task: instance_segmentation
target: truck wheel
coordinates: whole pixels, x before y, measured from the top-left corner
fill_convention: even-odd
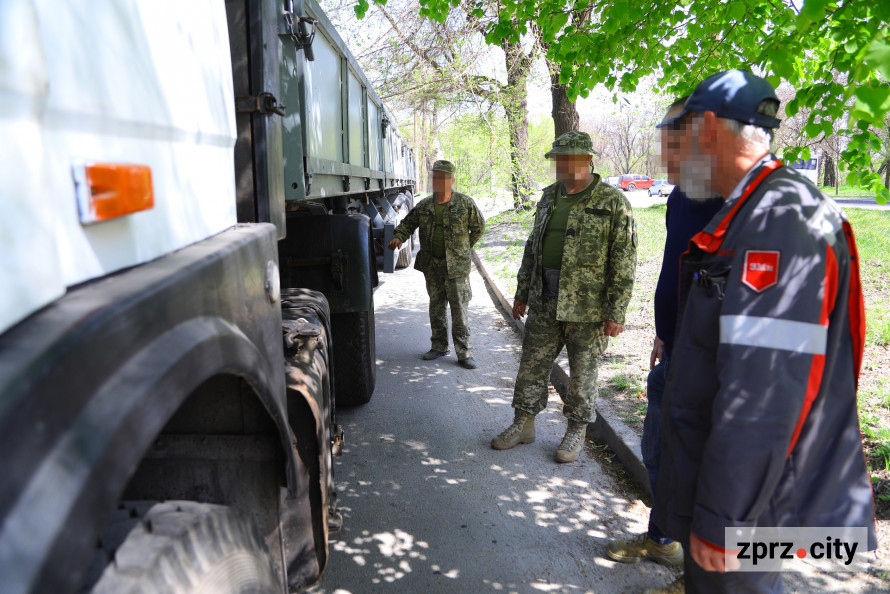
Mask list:
[[[333,337],[333,343],[335,402],[337,406],[356,406],[367,403],[372,397],[376,379],[376,362],[374,308],[372,299],[369,310],[365,312],[355,312],[339,313],[331,315],[331,325]]]
[[[635,184],[632,183],[628,185],[628,190],[632,191],[636,190],[636,188]]]
[[[102,537],[99,554],[104,554],[108,564],[90,592],[94,594],[164,594],[172,592],[264,593],[280,593],[281,586],[264,543],[252,521],[229,507],[188,501],[169,501],[164,503],[130,504],[115,512]]]

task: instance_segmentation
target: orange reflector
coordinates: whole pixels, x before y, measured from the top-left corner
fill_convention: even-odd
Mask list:
[[[74,166],[74,176],[81,224],[89,224],[113,219],[153,208],[154,202],[150,167],[144,165],[105,163],[90,163]]]

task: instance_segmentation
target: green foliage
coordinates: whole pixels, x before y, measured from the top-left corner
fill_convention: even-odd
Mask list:
[[[533,210],[526,210],[516,211],[511,209],[488,218],[487,223],[487,227],[507,223],[520,223],[523,229],[530,231],[533,225],[535,213]]]
[[[455,118],[441,129],[439,143],[446,158],[457,164],[457,188],[474,196],[489,196],[499,189],[509,186],[511,177],[509,134],[509,123],[499,110],[483,114],[466,115]],[[553,119],[547,118],[529,125],[528,148],[532,157],[529,171],[532,182],[539,185],[546,185],[553,182],[553,175],[543,155],[550,146],[553,136]],[[533,195],[537,194],[537,188],[533,188]]]
[[[860,272],[866,296],[866,339],[868,344],[883,346],[890,345],[890,261],[886,256],[890,251],[890,212],[883,211],[850,209],[846,211],[855,235],[859,254]]]
[[[860,270],[864,286],[879,292],[890,290],[890,260],[886,257],[890,250],[890,212],[886,211],[855,209],[846,209],[845,213],[855,234],[860,261]]]
[[[560,66],[560,83],[567,84],[570,99],[585,96],[600,82],[615,91],[633,92],[642,78],[653,73],[660,76],[659,85],[675,97],[687,94],[707,75],[727,68],[743,68],[762,73],[775,86],[785,79],[797,90],[797,97],[786,106],[786,114],[793,115],[803,108],[810,109],[799,143],[803,145],[823,135],[841,134],[850,139],[841,156],[841,163],[852,183],[873,191],[880,204],[890,199],[890,193],[870,167],[872,151],[879,151],[883,143],[869,131],[869,126],[882,126],[890,108],[890,1],[805,0],[803,4],[777,0],[686,0],[676,3],[641,0],[605,0],[594,5],[589,19],[581,25],[569,25],[569,13],[580,5],[562,0],[504,0],[497,4],[497,17],[484,22],[487,43],[517,42],[529,32],[529,23],[536,23],[548,43],[547,58]],[[421,14],[442,23],[459,0],[420,0]],[[470,7],[480,18],[490,4],[475,0]],[[801,146],[785,150],[786,160],[794,160],[805,148]],[[368,0],[358,0],[355,12],[361,16],[368,9]]]
[[[618,374],[612,377],[611,383],[618,391],[635,393],[643,391],[643,384],[640,378],[631,374]]]
[[[867,328],[866,337],[867,342],[879,346],[886,346],[890,345],[890,315],[886,314],[887,305],[882,303],[875,307],[868,309],[866,313],[867,317],[866,328]]]
[[[476,196],[490,194],[493,188],[507,186],[510,175],[509,161],[508,126],[506,120],[493,114],[483,115],[467,115],[458,117],[442,128],[439,139],[445,157],[454,162],[457,168],[457,183],[460,190]]]
[[[840,184],[836,190],[835,186],[818,184],[817,187],[827,195],[831,197],[854,197],[875,198],[874,192],[870,190],[847,184]]]
[[[637,253],[639,261],[656,260],[660,264],[664,251],[666,206],[663,204],[645,208],[634,209],[634,216],[637,227],[638,239]]]

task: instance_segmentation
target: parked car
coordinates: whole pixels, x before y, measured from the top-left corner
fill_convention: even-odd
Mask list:
[[[674,188],[674,184],[670,184],[665,180],[655,180],[649,188],[648,192],[649,196],[657,195],[660,196],[665,196],[669,195]]]
[[[617,176],[609,176],[604,179],[605,183],[613,187],[618,188],[619,177]]]
[[[646,176],[634,174],[621,175],[619,182],[619,188],[626,191],[630,191],[638,189],[648,189],[652,184],[654,180]]]

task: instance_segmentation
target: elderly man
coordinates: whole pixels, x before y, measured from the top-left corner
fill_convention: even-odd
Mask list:
[[[534,417],[546,407],[548,399],[548,382],[553,364],[563,347],[567,348],[571,376],[563,411],[568,421],[567,431],[556,452],[557,462],[570,462],[576,459],[582,447],[588,423],[594,421],[597,392],[597,358],[607,346],[607,337],[617,337],[624,329],[625,311],[630,299],[635,274],[637,237],[630,203],[618,190],[602,182],[600,176],[591,172],[591,161],[594,154],[589,134],[573,131],[559,136],[545,157],[555,159],[557,183],[545,188],[536,210],[533,229],[526,243],[514,300],[513,315],[516,320],[525,315],[526,303],[530,308],[513,398],[514,422],[491,441],[492,447],[499,450],[512,448],[520,443],[531,443],[535,440]]]
[[[437,160],[432,167],[433,194],[417,203],[395,230],[389,248],[396,251],[419,226],[421,247],[415,262],[415,268],[424,273],[428,294],[430,298],[429,311],[431,331],[431,348],[422,358],[426,360],[433,360],[449,354],[446,309],[450,304],[452,321],[452,337],[459,364],[466,369],[476,369],[469,344],[470,331],[467,316],[467,307],[472,295],[469,279],[472,247],[483,234],[485,223],[483,216],[472,198],[462,193],[453,191],[455,167],[449,160]]]
[[[875,547],[873,499],[857,422],[856,391],[864,344],[864,314],[853,233],[838,205],[770,153],[771,130],[779,126],[777,97],[767,81],[742,70],[717,73],[700,83],[678,114],[658,125],[668,133],[667,175],[693,199],[705,199],[716,193],[726,199],[721,210],[691,241],[680,262],[679,321],[662,406],[662,446],[653,520],[666,534],[684,544],[686,592],[773,592],[782,590],[779,573],[726,573],[726,550],[736,550],[735,542],[726,542],[727,527],[735,533],[754,527],[865,527],[871,550]],[[738,561],[729,553],[730,567]]]

